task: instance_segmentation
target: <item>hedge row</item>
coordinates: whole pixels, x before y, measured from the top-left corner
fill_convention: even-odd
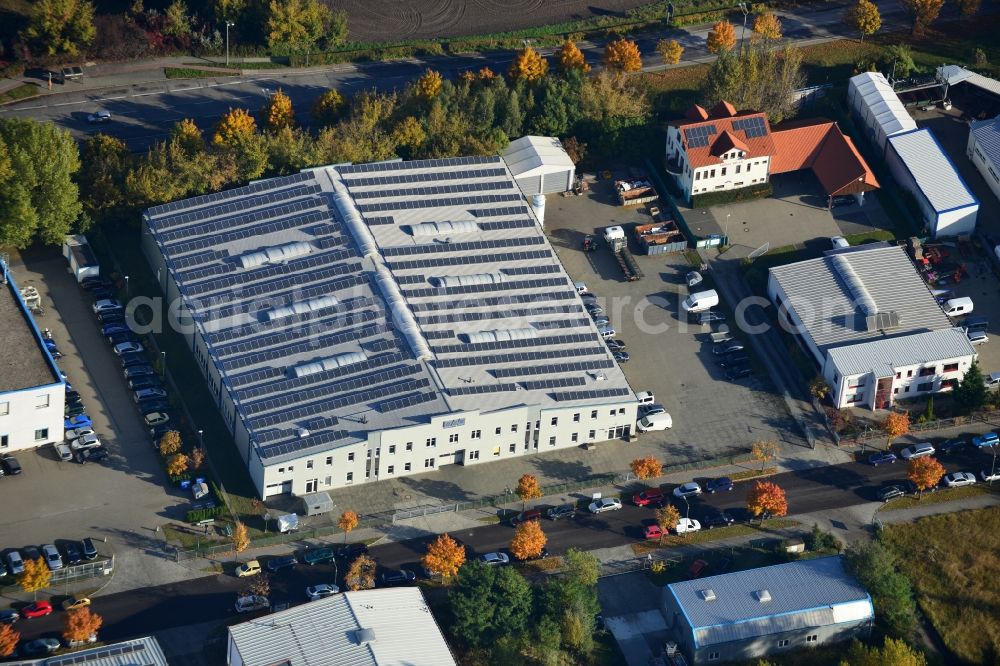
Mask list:
[[[749,187],[711,192],[693,195],[691,199],[691,208],[702,208],[749,200],[770,197],[773,193],[773,188],[770,182]]]
[[[191,510],[187,512],[186,517],[187,522],[192,524],[212,518],[217,518],[223,516],[227,511],[224,505],[217,505],[217,506],[210,508]]]

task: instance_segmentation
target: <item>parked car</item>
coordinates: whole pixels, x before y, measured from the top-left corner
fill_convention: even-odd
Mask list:
[[[4,474],[13,476],[14,475],[18,475],[22,473],[22,468],[19,462],[14,456],[7,454],[0,457],[0,461]]]
[[[871,465],[876,467],[881,464],[891,464],[897,461],[896,455],[891,452],[888,451],[884,452],[878,452],[871,454],[868,458],[868,463]]]
[[[703,280],[703,276],[697,271],[689,271],[685,277],[685,281],[688,287],[693,287],[699,285]]]
[[[525,522],[538,521],[541,517],[541,511],[537,509],[530,509],[532,510],[527,510],[520,513],[511,518],[510,523],[513,527]]]
[[[489,566],[503,566],[510,563],[510,558],[506,553],[500,552],[491,552],[485,554],[480,557],[480,560]]]
[[[53,608],[50,601],[40,600],[32,603],[22,608],[21,615],[23,618],[30,619],[47,616],[53,612]]]
[[[103,124],[111,121],[112,117],[111,113],[106,110],[99,110],[93,113],[87,115],[87,120],[89,124]]]
[[[958,438],[950,439],[938,445],[937,450],[938,454],[943,455],[957,453],[962,451],[967,447],[967,443],[964,439]]]
[[[61,646],[59,640],[52,638],[40,638],[21,644],[20,649],[22,656],[29,657],[33,657],[51,654],[58,650]]]
[[[94,543],[90,537],[82,539],[82,551],[85,559],[89,561],[95,560],[98,556],[98,552]]]
[[[721,356],[718,359],[719,366],[723,368],[727,368],[741,366],[745,365],[749,363],[749,357],[745,351],[738,351],[731,354]]]
[[[333,562],[335,558],[335,553],[333,549],[329,547],[312,547],[304,550],[302,554],[302,562],[309,565],[314,565],[324,563]]]
[[[150,365],[146,364],[147,365],[137,365],[126,368],[123,373],[126,380],[130,380],[145,376],[157,376],[154,370]]]
[[[665,495],[660,489],[648,489],[634,495],[633,494],[632,500],[635,505],[643,507],[648,506],[661,506],[665,500]]]
[[[98,447],[88,448],[78,450],[73,453],[74,460],[79,464],[85,464],[88,462],[97,462],[108,458],[110,454],[107,449],[102,446]]]
[[[886,502],[890,501],[892,499],[905,496],[907,494],[904,487],[896,484],[884,486],[877,493],[877,497],[879,501]]]
[[[110,310],[98,314],[97,316],[98,322],[102,325],[112,323],[125,323],[125,318],[123,310]]]
[[[920,457],[931,456],[935,454],[935,448],[929,443],[919,443],[905,448],[900,451],[900,456],[905,460],[909,460]]]
[[[116,333],[106,336],[108,343],[114,347],[127,342],[133,342],[138,344],[138,339],[136,335],[129,331]]]
[[[74,610],[91,606],[91,600],[85,597],[79,598],[72,596],[68,596],[61,604],[63,610]]]
[[[382,574],[381,581],[383,586],[405,585],[416,581],[416,574],[411,571],[400,569],[388,571]]]
[[[675,528],[675,533],[680,534],[688,533],[698,531],[702,528],[701,524],[698,520],[689,518],[681,518]]]
[[[262,610],[270,610],[270,603],[266,597],[257,595],[244,596],[239,597],[235,605],[235,611],[238,613],[244,613]]]
[[[969,341],[973,346],[984,344],[989,342],[989,338],[987,332],[984,330],[978,329],[980,330],[970,330],[966,333]]]
[[[61,556],[55,546],[51,544],[44,544],[41,548],[46,563],[52,571],[58,570],[63,568],[63,561]]]
[[[972,445],[977,449],[994,447],[1000,444],[1000,436],[995,432],[989,432],[982,435],[978,436],[972,438]]]
[[[622,504],[620,500],[616,498],[602,498],[591,503],[588,507],[589,511],[594,514],[599,514],[608,511],[620,510],[622,508]]]
[[[657,539],[662,538],[665,534],[660,525],[658,524],[654,524],[645,526],[644,531],[644,539]]]
[[[165,389],[158,387],[149,387],[135,390],[133,393],[133,398],[136,403],[140,403],[144,401],[156,399],[165,399],[167,396],[167,392]]]
[[[735,522],[735,518],[731,514],[726,511],[712,507],[708,507],[702,515],[701,520],[703,526],[709,529],[716,527],[725,527],[731,525]]]
[[[317,600],[338,594],[340,591],[338,586],[331,584],[320,584],[308,587],[307,587],[305,591],[307,598],[311,601]]]
[[[294,556],[288,555],[290,556],[280,556],[269,559],[266,564],[267,570],[272,573],[277,573],[284,569],[294,567],[296,563],[296,560]]]
[[[25,560],[29,559],[35,561],[43,557],[38,548],[34,546],[25,546],[21,548]]]
[[[162,389],[162,384],[158,377],[145,375],[129,379],[128,383],[130,390],[137,391],[150,388],[157,388]]]
[[[0,610],[0,624],[4,624],[11,625],[15,624],[20,617],[19,613],[17,611],[10,609]]]
[[[587,311],[592,317],[596,317],[604,314],[604,309],[595,304],[584,307]]]
[[[609,338],[604,341],[613,351],[617,350],[618,351],[624,350],[626,347],[626,343],[619,339]]]
[[[352,543],[340,547],[336,555],[343,560],[348,561],[352,561],[360,555],[369,553],[368,548],[366,544],[362,543]]]
[[[67,443],[54,442],[53,445],[58,459],[62,461],[68,461],[72,460],[72,450]]]
[[[576,514],[576,507],[572,504],[564,504],[559,506],[551,508],[545,513],[547,517],[552,520],[558,520],[564,518],[573,518]]]
[[[145,354],[134,352],[127,352],[120,355],[119,358],[122,368],[125,369],[131,367],[143,365],[148,365],[149,362]]]
[[[94,434],[87,434],[70,441],[70,446],[71,450],[76,451],[88,448],[95,448],[102,445],[98,435]]]
[[[18,575],[24,572],[24,562],[19,552],[15,550],[12,550],[7,553],[6,557],[7,567],[11,575]]]
[[[142,345],[139,342],[129,341],[128,342],[124,342],[114,345],[113,350],[116,354],[120,356],[127,353],[141,353],[144,349]]]
[[[66,405],[64,409],[64,418],[69,418],[81,415],[85,413],[86,409],[83,404],[79,403],[70,405]]]
[[[628,352],[622,351],[616,351],[612,353],[614,360],[620,364],[625,364],[630,360],[630,356]]]
[[[63,544],[63,551],[66,556],[66,563],[72,565],[80,563],[83,559],[82,552],[78,543],[74,541],[68,541]]]
[[[654,404],[640,405],[639,409],[640,415],[646,417],[658,414],[666,413],[665,407],[661,404],[652,403]]]
[[[82,428],[91,428],[93,424],[89,416],[84,414],[80,414],[65,419],[64,424],[64,428],[67,430]]]
[[[100,299],[95,302],[92,307],[94,312],[98,314],[103,314],[113,312],[123,312],[123,307],[121,303],[114,299]]]
[[[698,559],[693,562],[689,568],[688,575],[692,578],[699,578],[705,571],[709,569],[709,563],[703,559]]]
[[[730,341],[716,344],[712,347],[712,351],[713,355],[720,356],[726,355],[744,350],[744,346],[742,342],[731,340]]]
[[[143,415],[146,425],[152,427],[159,425],[168,423],[170,420],[170,416],[162,412],[154,412],[150,413],[146,413]]]
[[[84,290],[91,291],[98,288],[110,288],[112,285],[111,281],[105,278],[97,276],[87,276],[80,281],[80,285]]]
[[[699,484],[695,482],[689,482],[678,486],[673,491],[673,495],[678,498],[690,497],[701,494],[702,490]]]
[[[733,381],[747,377],[752,374],[752,368],[748,365],[737,365],[737,366],[726,368],[725,375],[726,379]]]
[[[945,487],[950,488],[960,487],[970,485],[974,485],[976,481],[975,475],[969,472],[955,472],[944,475],[940,483]]]
[[[734,490],[734,482],[728,477],[721,477],[707,481],[704,487],[705,492],[711,493],[722,492],[728,492]]]
[[[160,398],[149,398],[136,403],[139,410],[143,415],[155,413],[165,413],[170,409],[171,405],[167,400]]]
[[[254,576],[260,574],[262,570],[261,566],[258,560],[254,559],[243,563],[236,567],[235,574],[238,577],[245,577]]]
[[[594,324],[599,327],[610,326],[610,319],[602,315],[597,316],[593,317]]]
[[[701,325],[706,325],[715,322],[722,322],[726,321],[726,316],[722,313],[709,310],[711,311],[702,312],[697,314],[697,322]]]
[[[103,336],[109,336],[121,333],[132,333],[126,322],[114,322],[112,323],[102,325],[101,332]]]
[[[987,482],[1000,481],[1000,470],[989,470],[983,469],[980,473],[980,477],[983,482]]]

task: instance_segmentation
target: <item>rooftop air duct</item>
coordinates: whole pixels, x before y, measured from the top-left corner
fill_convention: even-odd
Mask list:
[[[366,361],[368,356],[361,352],[350,352],[328,357],[291,367],[291,374],[298,378]]]
[[[445,235],[452,234],[474,233],[479,231],[478,225],[472,221],[442,221],[438,222],[429,222],[413,225],[411,228],[412,235],[416,237]]]
[[[870,316],[878,313],[878,307],[860,277],[856,273],[845,255],[832,255],[832,261],[835,269],[845,283],[856,306],[866,315]]]

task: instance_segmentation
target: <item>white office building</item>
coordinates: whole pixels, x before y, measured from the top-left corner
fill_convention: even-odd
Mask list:
[[[316,168],[237,189],[154,207],[144,214],[142,248],[169,303],[177,302],[188,343],[261,497],[290,493],[301,495],[365,482],[429,472],[445,465],[472,465],[631,436],[636,419],[637,401],[534,217],[504,160],[496,156]]]
[[[970,129],[967,150],[968,157],[976,167],[996,197],[1000,200],[1000,115],[992,119],[975,121],[970,124]]]
[[[894,401],[954,389],[977,356],[965,333],[945,315],[903,248],[880,243],[827,252],[824,257],[772,268],[769,272],[768,293],[830,387],[834,406],[888,409]]]
[[[11,275],[4,262],[0,260],[0,317],[4,328],[0,336],[0,435],[0,455],[33,448],[63,440],[64,428],[65,385],[54,361],[43,343],[42,336]]]

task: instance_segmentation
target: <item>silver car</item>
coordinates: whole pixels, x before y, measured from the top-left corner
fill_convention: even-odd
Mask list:
[[[904,460],[909,460],[921,457],[930,456],[934,455],[936,451],[932,445],[928,443],[919,443],[903,449],[901,450],[900,455]]]
[[[598,514],[608,511],[618,510],[622,509],[622,504],[620,500],[616,498],[602,498],[591,503],[588,508],[591,513]]]
[[[62,558],[55,546],[51,544],[46,544],[41,547],[42,552],[46,563],[52,572],[63,568],[63,563]]]

